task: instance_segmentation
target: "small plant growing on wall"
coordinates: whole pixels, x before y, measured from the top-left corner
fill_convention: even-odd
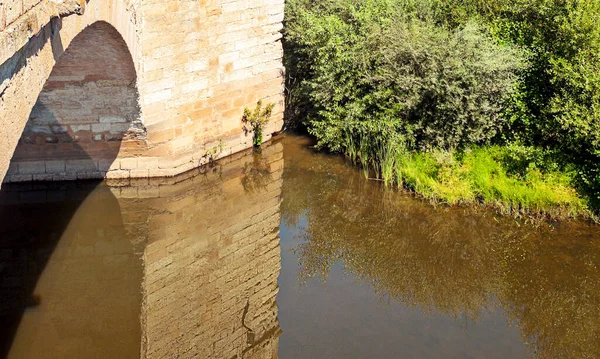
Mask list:
[[[208,149],[207,149],[202,157],[206,162],[209,166],[213,167],[218,156],[223,150],[223,141],[219,139],[219,142],[214,146]]]
[[[254,110],[252,112],[249,108],[245,108],[244,113],[242,120],[244,124],[244,131],[247,136],[251,131],[253,134],[253,144],[256,148],[261,145],[263,141],[263,131],[264,127],[268,122],[271,116],[275,104],[271,103],[267,105],[263,108],[263,104],[262,100],[259,100]]]

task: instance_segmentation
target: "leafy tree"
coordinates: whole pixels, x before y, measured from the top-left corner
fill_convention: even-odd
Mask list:
[[[486,142],[497,134],[504,124],[503,107],[515,88],[519,70],[524,67],[524,61],[516,49],[496,43],[476,22],[468,22],[456,29],[437,25],[435,7],[409,2],[385,0],[346,1],[323,1],[314,6],[302,1],[292,3],[288,10],[286,46],[292,49],[287,61],[292,76],[303,78],[294,88],[297,102],[306,106],[310,131],[318,137],[321,145],[335,151],[347,151],[348,139],[357,135],[383,138],[400,137],[405,144],[412,148],[431,149],[435,147],[454,148],[470,143]]]

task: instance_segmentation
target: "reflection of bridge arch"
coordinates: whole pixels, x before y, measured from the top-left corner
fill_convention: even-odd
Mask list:
[[[83,357],[129,357],[140,349],[144,358],[276,358],[280,331],[277,315],[277,280],[281,266],[278,230],[283,167],[282,143],[265,147],[261,156],[233,156],[206,173],[199,169],[171,179],[138,180],[125,187],[110,187],[103,185],[87,188],[76,183],[40,185],[34,190],[27,184],[8,184],[0,192],[0,267],[2,275],[21,286],[0,287],[0,320],[7,323],[0,331],[0,355],[9,351],[16,357],[30,356],[67,357],[74,352]],[[56,333],[62,334],[66,346],[48,353],[48,344],[57,347]],[[36,311],[26,311],[29,301]],[[28,298],[39,299],[38,304]]]

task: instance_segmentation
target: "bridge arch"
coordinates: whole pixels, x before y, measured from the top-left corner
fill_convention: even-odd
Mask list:
[[[144,136],[137,91],[137,72],[140,67],[135,7],[128,4],[129,0],[89,0],[82,15],[76,15],[78,4],[83,4],[83,0],[68,0],[60,2],[62,8],[57,10],[53,5],[53,0],[41,0],[38,4],[25,12],[0,34],[0,118],[4,122],[0,128],[0,176],[6,183],[36,180],[56,180],[82,178],[102,178],[120,151],[122,137],[144,143]],[[70,15],[69,5],[74,6]]]
[[[75,37],[56,63],[33,108],[11,160],[10,169],[11,176],[6,179],[11,182],[28,181],[49,181],[79,179],[104,178],[119,154],[123,141],[145,142],[146,133],[141,121],[136,82],[136,70],[127,46],[118,31],[105,21],[99,21],[87,27]]]

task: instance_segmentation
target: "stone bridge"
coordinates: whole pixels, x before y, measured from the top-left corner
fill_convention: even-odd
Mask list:
[[[253,108],[258,100],[277,104],[265,132],[265,140],[283,127],[283,75],[281,33],[285,0],[0,0],[0,180],[7,182],[46,181],[100,178],[170,177],[199,166],[211,160],[235,153],[252,146],[252,135],[245,133],[241,119],[245,107]]]

